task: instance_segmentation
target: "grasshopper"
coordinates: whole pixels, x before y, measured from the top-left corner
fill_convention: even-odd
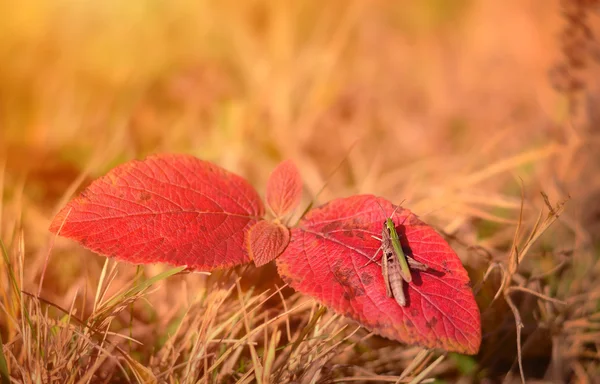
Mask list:
[[[382,231],[381,247],[382,253],[382,272],[386,289],[386,293],[388,297],[394,297],[397,303],[402,307],[406,306],[406,299],[403,287],[403,280],[400,265],[394,251],[390,234],[385,225]]]
[[[386,218],[383,224],[381,239],[373,236],[376,239],[381,241],[381,245],[369,263],[375,259],[378,252],[382,250],[382,272],[388,297],[394,297],[400,306],[406,306],[406,300],[403,288],[403,281],[410,283],[412,279],[410,268],[424,271],[428,269],[427,265],[419,262],[404,254],[395,225],[392,219],[400,206],[397,206],[391,216]],[[377,202],[380,207],[383,210],[382,206]]]

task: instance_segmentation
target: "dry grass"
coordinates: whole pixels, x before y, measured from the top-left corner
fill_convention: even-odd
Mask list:
[[[0,261],[0,376],[3,382],[59,383],[112,382],[415,382],[437,378],[451,382],[506,381],[593,383],[600,375],[600,236],[600,129],[595,105],[599,99],[597,47],[589,35],[600,36],[596,0],[510,0],[342,1],[179,1],[79,2],[34,0],[0,1],[0,62],[0,236],[3,246]],[[185,152],[214,162],[249,179],[261,193],[269,172],[281,159],[292,158],[303,173],[307,202],[327,183],[319,202],[366,191],[399,201],[444,233],[471,274],[482,315],[484,341],[479,355],[472,357],[423,350],[380,339],[284,286],[271,265],[261,268],[248,266],[211,275],[187,274],[161,266],[138,267],[110,262],[46,231],[52,216],[81,188],[120,162],[157,152]]]

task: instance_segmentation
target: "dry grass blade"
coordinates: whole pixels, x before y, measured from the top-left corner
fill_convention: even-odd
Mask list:
[[[159,383],[157,379],[149,368],[146,367],[125,353],[123,356],[134,374],[136,378],[139,383],[150,384],[154,384]]]
[[[445,355],[441,355],[432,363],[425,369],[411,380],[409,384],[413,384],[425,382],[424,381],[425,376],[426,376],[432,372],[435,367],[441,363],[446,356]]]
[[[97,308],[104,300],[104,298],[107,293],[111,283],[115,279],[117,272],[117,264],[113,262],[107,258],[104,263],[100,276],[96,291],[96,293],[93,304],[92,312],[95,313],[97,312]],[[109,266],[111,268],[110,273],[108,270]]]
[[[427,350],[421,350],[404,370],[400,376],[398,380],[402,380],[409,376],[419,365],[427,359],[428,359],[431,354],[431,351]]]
[[[263,382],[270,382],[270,378],[272,375],[273,366],[275,361],[276,351],[277,346],[281,338],[281,331],[275,331],[271,336],[270,342],[266,347],[264,352],[263,363]]]
[[[283,288],[287,287],[287,283],[285,285],[280,288],[280,287],[276,286],[276,292],[277,292],[281,302],[283,310],[287,313],[287,304],[285,299],[281,291]],[[292,340],[291,332],[291,328],[288,317],[287,319],[286,317],[286,323],[285,321],[286,327],[286,335],[288,340]]]
[[[519,238],[521,234],[521,228],[523,221],[523,213],[525,198],[524,193],[524,187],[521,179],[520,189],[521,193],[521,203],[519,212],[519,216],[517,224],[514,235],[513,243],[511,248],[511,252],[508,258],[508,273],[504,276],[508,281],[516,271],[518,267],[520,260],[518,254],[519,251],[517,247],[518,247]],[[531,233],[535,232],[541,217],[541,211],[537,221]]]
[[[54,245],[55,239],[59,236],[60,232],[62,229],[67,220],[67,219],[71,212],[71,209],[69,209],[56,234],[53,236],[46,255],[43,266],[38,287],[37,296],[40,296],[48,263],[49,261],[50,255]]]
[[[502,275],[500,287],[497,289],[496,293],[491,301],[489,305],[491,306],[496,299],[504,292],[505,285],[509,283],[508,279],[506,278],[507,274],[506,268],[505,268],[504,264],[500,263],[491,263],[486,271],[481,284],[485,283],[485,282],[496,268],[500,269],[501,275]],[[478,289],[474,291],[477,293],[480,290]]]
[[[5,384],[9,384],[10,382],[10,373],[8,369],[8,365],[4,352],[4,345],[2,341],[2,337],[0,334],[0,383]]]
[[[303,328],[301,332],[296,339],[292,345],[291,354],[293,355],[298,348],[301,343],[303,342],[310,332],[312,332],[316,326],[319,320],[327,310],[325,307],[319,307],[317,311],[311,318],[309,324]]]
[[[523,368],[522,350],[521,339],[521,332],[524,325],[521,319],[520,313],[518,309],[508,294],[505,294],[505,299],[507,303],[511,309],[515,320],[517,337],[517,361],[518,361],[521,380],[523,384],[525,383],[525,376]],[[507,374],[505,381],[510,375],[510,370]]]
[[[511,293],[515,291],[519,291],[528,293],[535,296],[547,301],[557,304],[562,305],[568,305],[565,301],[552,298],[535,291],[532,290],[525,287],[515,286],[510,286],[512,287],[508,287],[506,291],[510,294]]]

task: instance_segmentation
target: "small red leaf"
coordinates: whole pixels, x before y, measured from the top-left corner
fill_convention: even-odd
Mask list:
[[[106,175],[93,182],[82,194],[71,201],[56,215],[49,229],[55,234],[65,220],[60,235],[76,240],[93,251],[128,262],[140,264],[162,262],[174,265],[187,265],[190,269],[203,270],[232,266],[248,262],[249,258],[244,243],[245,231],[263,216],[264,208],[258,194],[246,180],[211,163],[186,155],[154,155],[142,161],[131,161],[113,169]]]
[[[248,251],[256,266],[261,266],[273,260],[283,252],[288,244],[290,239],[289,229],[283,225],[279,223],[264,220],[256,223],[251,227],[247,234],[247,241]]]
[[[413,281],[409,284],[404,283],[407,300],[407,307],[400,307],[394,299],[387,296],[381,269],[377,263],[365,264],[373,257],[382,242],[371,237],[381,235],[384,219],[393,212],[394,206],[386,200],[370,195],[360,195],[333,201],[308,213],[297,228],[292,230],[292,239],[284,252],[277,260],[279,273],[292,287],[301,292],[313,296],[339,313],[352,318],[379,335],[402,342],[470,354],[477,354],[481,341],[480,314],[469,285],[469,278],[457,255],[440,235],[406,209],[399,209],[393,218],[402,240],[405,253],[431,267],[427,272],[412,271]]]
[[[297,168],[291,160],[286,160],[278,165],[271,174],[267,182],[266,195],[266,201],[276,217],[282,217],[296,208],[300,202],[302,197],[302,180]]]

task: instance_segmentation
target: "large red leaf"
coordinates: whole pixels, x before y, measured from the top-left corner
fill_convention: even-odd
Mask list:
[[[407,307],[400,307],[394,299],[387,296],[380,265],[376,263],[364,264],[374,255],[381,243],[371,236],[380,236],[385,218],[393,212],[394,206],[386,200],[370,195],[360,195],[336,200],[308,213],[297,228],[293,229],[290,244],[277,260],[279,273],[292,287],[303,293],[311,295],[340,314],[350,317],[377,334],[402,342],[470,354],[476,354],[481,343],[480,313],[471,290],[468,276],[456,254],[442,237],[408,210],[399,208],[393,218],[402,240],[404,252],[431,267],[427,272],[412,271],[413,281],[409,284],[404,283],[407,300]]]
[[[302,180],[297,168],[291,160],[286,160],[279,164],[273,171],[268,179],[265,197],[268,205],[274,213],[276,217],[282,217],[296,208],[300,202],[302,197]]]
[[[162,262],[174,265],[187,265],[190,269],[205,270],[238,265],[249,261],[244,241],[245,231],[264,215],[264,207],[254,188],[244,179],[213,164],[187,155],[154,155],[142,161],[132,161],[115,168],[106,175],[93,182],[82,194],[71,201],[56,215],[49,229],[56,234],[64,220],[60,235],[76,240],[93,251],[133,263],[149,263]]]

